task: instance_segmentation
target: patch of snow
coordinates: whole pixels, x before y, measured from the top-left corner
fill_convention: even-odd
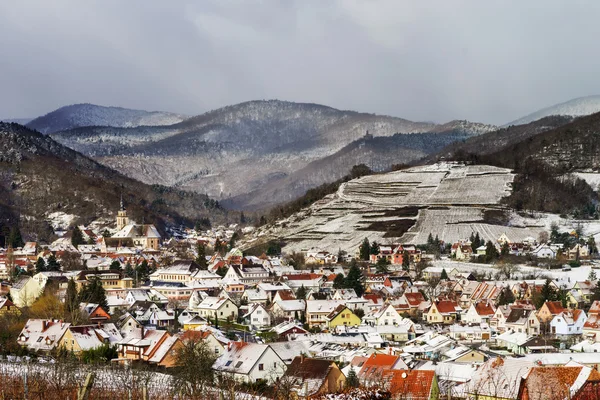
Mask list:
[[[73,222],[78,216],[73,214],[69,214],[59,211],[48,214],[46,218],[52,227],[54,231],[64,231],[68,229],[73,223]]]

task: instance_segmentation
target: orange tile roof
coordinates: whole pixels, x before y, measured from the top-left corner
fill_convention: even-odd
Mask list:
[[[562,303],[559,301],[548,301],[544,304],[546,304],[548,309],[552,315],[556,315],[559,314],[565,310],[562,306]]]
[[[533,367],[527,375],[524,386],[522,400],[528,400],[540,398],[540,396],[544,398],[567,398],[569,394],[569,390],[573,385],[577,379],[583,367],[549,366],[551,367]]]
[[[418,292],[414,292],[412,293],[406,293],[404,294],[406,299],[410,306],[411,306],[415,307],[420,305],[425,299],[422,293]]]
[[[476,311],[478,315],[482,316],[495,314],[495,312],[494,308],[492,304],[486,301],[479,301],[475,306]]]
[[[451,313],[456,312],[456,309],[458,306],[456,302],[447,300],[436,301],[435,303],[437,310],[441,313]]]
[[[435,376],[435,371],[429,370],[414,370],[410,371],[404,370],[394,370],[386,372],[385,379],[390,381],[389,387],[392,395],[393,396],[401,394],[402,398],[419,399],[425,400],[430,398]]]

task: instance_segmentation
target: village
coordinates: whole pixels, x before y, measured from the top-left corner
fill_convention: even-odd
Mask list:
[[[5,248],[0,255],[0,320],[2,365],[25,363],[61,363],[66,356],[81,362],[150,369],[159,375],[210,364],[202,376],[208,384],[225,379],[236,384],[236,393],[251,393],[263,398],[326,399],[382,398],[425,399],[543,399],[586,399],[600,396],[600,356],[600,288],[596,274],[598,251],[593,237],[585,238],[578,232],[553,231],[516,243],[503,233],[496,241],[483,242],[477,233],[456,243],[444,243],[430,235],[425,245],[375,243],[366,238],[353,255],[334,249],[311,249],[286,255],[276,243],[270,243],[260,254],[250,255],[236,247],[236,241],[249,229],[234,225],[204,231],[186,230],[174,237],[163,238],[154,225],[131,222],[121,202],[114,230],[95,231],[87,227],[75,227],[51,244],[26,243]]]

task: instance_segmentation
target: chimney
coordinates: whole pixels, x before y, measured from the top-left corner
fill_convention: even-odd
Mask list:
[[[301,352],[300,359],[301,365],[304,361],[304,353],[302,353]]]
[[[227,347],[228,351],[230,351],[232,346],[232,342],[229,342]]]
[[[47,329],[48,325],[48,321],[47,320],[43,320],[42,323],[42,332],[43,332]]]

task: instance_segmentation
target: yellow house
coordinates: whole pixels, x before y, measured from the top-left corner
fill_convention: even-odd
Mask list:
[[[426,322],[433,324],[453,324],[457,320],[460,313],[462,311],[456,302],[447,300],[440,300],[432,303],[430,310],[426,313]]]
[[[100,325],[69,326],[57,345],[68,351],[78,354],[83,351],[90,350],[101,346],[105,344],[110,345],[115,345],[118,341],[122,340],[121,334],[113,323],[108,323]]]
[[[327,325],[328,329],[334,329],[338,326],[356,326],[361,324],[361,319],[352,312],[349,308],[344,305],[339,305],[329,314],[325,318]]]

